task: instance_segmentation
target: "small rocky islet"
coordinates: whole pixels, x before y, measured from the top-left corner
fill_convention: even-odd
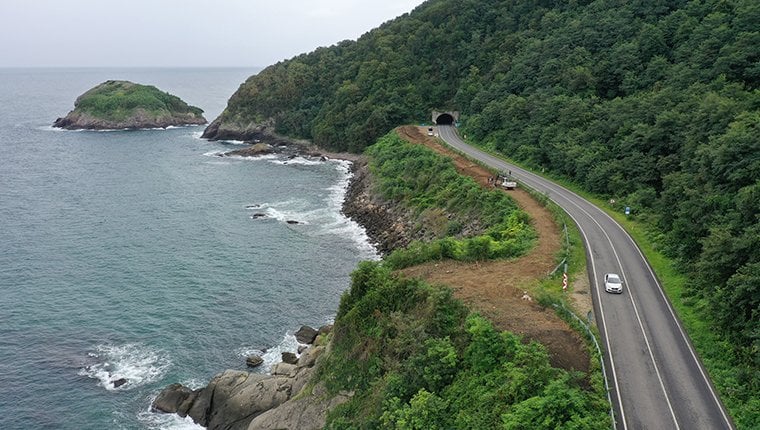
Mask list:
[[[64,117],[55,120],[53,127],[71,130],[101,130],[166,128],[171,126],[202,125],[207,123],[202,109],[189,105],[178,97],[162,91],[154,86],[144,85],[122,80],[108,80],[85,92],[76,99],[73,110]]]

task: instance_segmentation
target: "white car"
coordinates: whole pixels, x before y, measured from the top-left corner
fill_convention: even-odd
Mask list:
[[[622,282],[618,274],[612,273],[608,273],[604,275],[604,281],[605,291],[611,293],[618,293],[618,294],[622,293],[623,289]]]

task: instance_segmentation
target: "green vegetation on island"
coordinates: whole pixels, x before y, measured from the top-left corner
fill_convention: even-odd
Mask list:
[[[57,119],[53,126],[70,129],[112,129],[135,128],[163,128],[180,125],[203,124],[207,122],[203,116],[201,109],[187,104],[179,98],[152,86],[141,85],[126,81],[109,80],[89,90],[77,98],[74,104],[75,108],[66,117]]]
[[[760,419],[760,137],[760,3],[753,0],[677,0],[665,2],[594,0],[577,1],[429,0],[411,12],[370,31],[356,41],[346,41],[275,64],[247,80],[232,97],[227,108],[216,121],[217,129],[246,131],[252,124],[270,121],[280,134],[311,139],[326,148],[359,152],[397,125],[428,121],[431,109],[461,111],[462,131],[472,141],[533,168],[573,182],[606,201],[614,200],[613,211],[632,207],[632,216],[646,226],[648,238],[688,279],[679,295],[671,297],[679,308],[688,307],[704,328],[713,332],[713,342],[696,344],[738,426],[747,428]]]

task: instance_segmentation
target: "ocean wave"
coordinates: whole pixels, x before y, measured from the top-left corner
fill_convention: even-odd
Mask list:
[[[251,218],[257,218],[274,219],[281,222],[295,221],[299,224],[308,225],[319,221],[319,217],[320,209],[309,209],[305,200],[293,199],[280,202],[255,204],[246,205],[246,209],[253,212]]]
[[[218,150],[212,150],[214,151],[209,151],[203,154],[203,156],[212,157],[219,157],[223,156],[226,151]]]
[[[176,414],[168,414],[149,411],[138,413],[138,419],[144,424],[147,429],[154,430],[202,430],[206,428],[194,423],[190,416],[183,418]],[[151,405],[155,399],[155,398],[151,399]]]
[[[275,154],[266,154],[262,155],[258,155],[253,157],[249,156],[233,155],[225,155],[225,158],[237,160],[256,162],[261,161],[265,161],[274,160],[281,156]],[[224,151],[224,154],[226,154],[231,151]]]
[[[380,258],[379,254],[366,233],[366,229],[353,220],[347,217],[343,214],[342,209],[348,187],[353,176],[350,168],[351,162],[343,160],[335,160],[337,168],[341,174],[341,179],[335,184],[328,188],[329,194],[327,202],[330,212],[333,216],[333,221],[324,225],[326,233],[350,238],[354,242],[364,258],[375,260]]]
[[[297,354],[298,346],[300,345],[292,332],[286,332],[281,342],[277,345],[266,350],[263,350],[252,347],[244,347],[238,350],[237,352],[240,357],[245,358],[251,355],[258,355],[263,359],[263,363],[255,369],[264,373],[269,373],[274,365],[282,361],[282,352],[291,352]]]
[[[298,156],[293,158],[286,158],[280,157],[269,159],[270,163],[281,165],[294,165],[311,166],[324,164],[326,161],[321,160],[317,159],[306,158]]]
[[[322,205],[317,206],[304,200],[292,199],[280,202],[249,204],[245,208],[251,212],[251,219],[274,219],[281,222],[295,221],[300,224],[317,227],[303,233],[317,235],[334,235],[351,241],[361,254],[362,258],[375,260],[380,258],[375,247],[371,242],[363,227],[342,213],[342,207],[349,184],[353,174],[350,169],[351,163],[343,160],[328,160],[333,163],[340,174],[338,181],[331,186],[323,189],[325,197]]]
[[[80,369],[79,374],[97,380],[102,387],[110,391],[127,390],[141,386],[155,381],[162,377],[170,366],[171,362],[166,354],[158,350],[139,344],[127,344],[123,345],[98,345],[94,351],[87,354],[94,363],[87,365]],[[126,380],[123,385],[116,387],[115,382],[121,380]]]
[[[234,145],[239,146],[246,145],[246,146],[251,144],[245,141],[235,140],[218,140],[214,142],[216,142],[224,144]]]
[[[82,131],[80,130],[68,130],[58,127],[54,127],[51,125],[43,125],[45,126],[40,126],[36,127],[36,130],[43,131],[61,132],[72,131]],[[23,124],[19,124],[16,126],[23,126]]]

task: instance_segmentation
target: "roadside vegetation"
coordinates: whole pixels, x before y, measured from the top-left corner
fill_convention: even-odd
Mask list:
[[[477,262],[493,258],[511,258],[523,254],[534,245],[535,234],[528,217],[505,192],[480,186],[473,178],[458,173],[452,160],[422,145],[409,143],[392,131],[366,150],[376,190],[382,197],[405,205],[421,218],[434,209],[450,224],[442,226],[442,238],[414,243],[405,249],[395,251],[380,262],[364,262],[353,272],[351,287],[342,297],[331,336],[330,351],[319,365],[317,379],[325,383],[330,393],[353,392],[353,398],[330,413],[326,428],[337,429],[490,429],[607,429],[611,427],[608,401],[596,354],[589,373],[552,367],[546,347],[507,331],[497,330],[489,320],[471,311],[453,296],[452,290],[442,285],[431,285],[416,277],[406,277],[398,269],[431,260],[454,259]],[[484,234],[468,237],[459,233],[466,220],[481,225]],[[547,306],[562,301],[555,292],[544,294]]]
[[[436,214],[441,227],[442,237],[429,241],[418,241],[403,249],[396,250],[384,259],[386,265],[398,269],[432,260],[450,259],[466,261],[481,261],[487,259],[517,257],[531,248],[535,235],[528,216],[504,193],[497,190],[483,188],[471,178],[459,174],[450,160],[421,145],[412,144],[401,139],[395,132],[391,132],[367,149],[370,169],[377,183],[377,190],[384,198],[402,203],[428,222],[434,222],[432,214]],[[479,224],[484,233],[470,237],[459,237],[465,224],[474,224]]]
[[[657,268],[702,357],[715,356],[705,362],[738,427],[750,428],[760,421],[760,137],[760,3],[754,0],[677,0],[666,2],[591,0],[573,2],[478,0],[429,0],[408,14],[386,23],[355,41],[345,41],[271,66],[242,85],[221,117],[223,122],[243,125],[272,118],[279,133],[309,139],[326,148],[359,152],[397,125],[428,121],[431,108],[460,111],[464,135],[531,168],[569,181],[613,204],[610,208],[620,214],[627,205],[663,264]],[[731,372],[735,377],[717,377]]]
[[[489,321],[476,314],[469,313],[461,303],[453,299],[448,288],[430,286],[416,279],[404,279],[379,262],[363,262],[352,275],[352,287],[342,298],[332,336],[332,350],[320,367],[319,379],[326,382],[330,392],[354,391],[353,399],[331,413],[326,427],[334,429],[362,428],[445,429],[499,428],[504,429],[610,429],[609,408],[601,378],[592,378],[590,385],[584,374],[551,367],[545,347],[535,342],[525,343],[516,335],[495,330]]]

